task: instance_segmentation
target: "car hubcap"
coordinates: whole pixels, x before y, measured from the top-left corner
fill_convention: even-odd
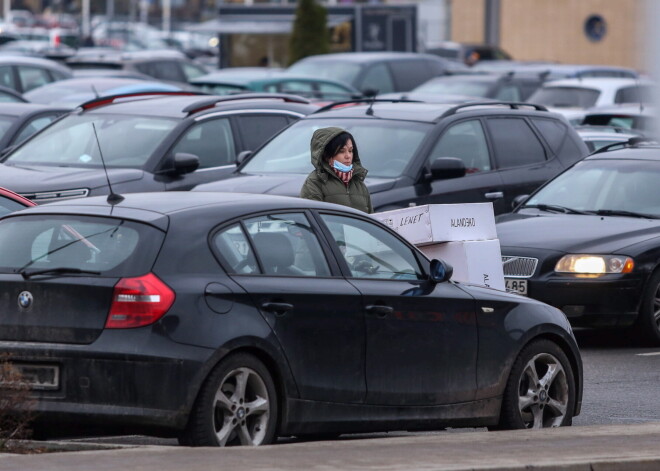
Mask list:
[[[258,445],[262,443],[265,436],[269,418],[269,400],[267,388],[261,377],[254,370],[247,368],[238,368],[227,374],[223,380],[216,394],[214,401],[214,429],[219,442],[220,446],[240,444],[245,445]]]
[[[660,285],[657,286],[653,302],[653,318],[656,329],[660,331]]]
[[[565,372],[560,362],[553,355],[542,353],[533,357],[526,365],[521,376],[519,384],[519,397],[518,401],[521,417],[526,428],[533,428],[556,427],[560,426],[566,414],[569,397],[568,383]]]

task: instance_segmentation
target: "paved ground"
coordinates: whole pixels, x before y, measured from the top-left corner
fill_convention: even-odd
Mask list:
[[[254,471],[269,470],[323,471],[410,470],[430,471],[441,470],[489,470],[636,471],[660,471],[660,422],[636,425],[575,427],[533,431],[451,433],[398,437],[281,444],[256,448],[229,448],[225,449],[154,446],[130,446],[121,448],[28,455],[0,454],[0,471],[46,470],[51,471],[107,471],[111,470],[166,471],[250,470]],[[80,443],[79,446],[101,446]]]

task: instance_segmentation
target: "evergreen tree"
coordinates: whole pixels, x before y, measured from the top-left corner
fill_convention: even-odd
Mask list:
[[[289,57],[290,63],[311,55],[329,53],[329,33],[327,27],[327,9],[321,5],[317,4],[315,0],[298,0],[292,34],[290,39],[289,48]]]

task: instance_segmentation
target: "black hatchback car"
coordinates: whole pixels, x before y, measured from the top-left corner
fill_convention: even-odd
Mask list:
[[[388,101],[377,101],[371,103],[357,102],[331,105],[302,119],[273,138],[226,179],[196,187],[203,191],[236,191],[297,196],[306,177],[313,170],[310,154],[310,139],[315,129],[328,126],[343,127],[355,136],[362,164],[369,170],[366,183],[371,193],[374,210],[380,211],[416,205],[445,203],[493,202],[495,213],[510,212],[514,197],[522,193],[530,193],[543,183],[588,154],[588,150],[577,134],[560,115],[548,112],[541,106],[516,103],[467,103],[459,105]]]
[[[619,328],[635,324],[641,339],[660,345],[660,192],[657,185],[660,180],[660,145],[644,144],[641,138],[632,138],[629,145],[616,143],[601,149],[549,182],[529,197],[512,213],[497,218],[497,232],[501,243],[505,277],[508,288],[548,303],[563,310],[574,326]]]
[[[283,128],[318,108],[303,98],[290,95],[262,94],[223,97],[184,92],[146,92],[108,97],[103,97],[85,104],[3,157],[0,167],[0,185],[11,189],[39,203],[68,198],[109,194],[108,179],[116,192],[187,190],[198,184],[213,181],[234,170],[237,156],[242,151],[255,149]]]
[[[183,445],[268,444],[278,436],[393,430],[433,429],[446,426],[491,426],[501,428],[538,428],[568,425],[581,408],[583,364],[566,315],[545,304],[500,290],[451,282],[451,267],[438,260],[431,261],[391,229],[357,211],[331,204],[275,196],[184,192],[128,194],[107,202],[105,196],[37,206],[0,219],[0,346],[33,390],[38,416],[37,431],[62,433],[67,427],[90,423],[109,433],[115,429],[178,436]]]

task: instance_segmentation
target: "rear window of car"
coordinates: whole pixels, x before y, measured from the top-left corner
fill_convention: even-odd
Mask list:
[[[649,86],[632,86],[628,87],[622,88],[615,94],[614,102],[618,104],[625,103],[637,103],[635,104],[650,103],[653,101],[653,87]]]
[[[314,60],[310,59],[301,61],[291,65],[286,71],[295,74],[310,75],[317,78],[322,78],[336,80],[348,83],[353,84],[361,71],[363,66],[361,64],[348,61]]]
[[[0,222],[0,271],[4,273],[26,273],[43,270],[70,269],[97,272],[101,275],[115,277],[138,276],[150,271],[164,238],[163,232],[151,226],[121,219],[71,215],[45,215],[41,214],[7,218]]]
[[[537,90],[528,100],[531,103],[539,104],[552,107],[569,107],[588,108],[594,106],[600,94],[599,90],[585,88],[573,87],[548,87]]]

